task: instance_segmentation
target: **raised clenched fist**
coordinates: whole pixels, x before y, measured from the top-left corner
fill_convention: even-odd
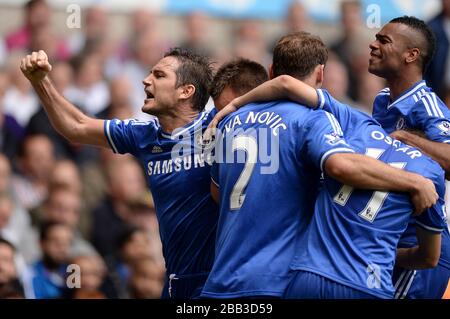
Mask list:
[[[41,80],[45,78],[52,68],[48,60],[47,54],[42,50],[38,52],[33,52],[29,55],[22,59],[20,67],[24,75],[32,82]]]

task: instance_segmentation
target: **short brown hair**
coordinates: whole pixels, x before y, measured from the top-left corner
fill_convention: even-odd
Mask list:
[[[213,72],[211,62],[207,56],[196,53],[187,49],[177,47],[171,49],[164,54],[164,58],[170,56],[175,58],[179,61],[179,66],[175,72],[177,77],[176,88],[178,88],[184,85],[191,84],[196,88],[192,100],[194,108],[199,111],[203,111],[209,98],[208,92],[208,88],[211,82],[213,76]]]
[[[273,56],[273,64],[272,68],[273,76],[276,77],[280,75],[290,75],[301,80],[310,75],[317,65],[325,65],[328,58],[328,51],[325,45],[320,38],[307,32],[297,32],[282,37],[277,43],[274,49]]]
[[[266,69],[259,63],[243,58],[238,58],[222,65],[218,70],[214,77],[209,90],[211,96],[214,100],[218,98],[227,85],[232,89],[235,94],[242,95],[255,88],[269,79]]]

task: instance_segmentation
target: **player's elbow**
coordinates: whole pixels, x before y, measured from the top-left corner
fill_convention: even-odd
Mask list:
[[[423,268],[427,269],[428,268],[433,268],[437,266],[440,258],[439,259],[439,254],[438,256],[434,255],[435,256],[429,256],[423,259]]]
[[[288,94],[292,89],[293,83],[294,78],[288,75],[281,75],[277,77],[278,85],[278,86],[282,91],[284,94]]]
[[[326,173],[331,177],[343,183],[345,183],[348,177],[354,175],[354,167],[351,160],[344,154],[332,154],[326,161],[324,167]]]
[[[440,259],[440,249],[432,249],[422,252],[421,264],[423,269],[433,268],[437,266]]]
[[[84,142],[88,136],[88,130],[89,122],[88,124],[89,118],[87,117],[85,118],[81,118],[75,121],[68,126],[61,132],[60,133],[71,143],[77,144],[78,143],[84,143]]]

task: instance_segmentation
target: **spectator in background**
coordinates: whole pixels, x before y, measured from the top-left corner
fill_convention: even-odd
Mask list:
[[[361,73],[358,77],[359,84],[357,94],[357,99],[355,107],[364,112],[370,115],[372,114],[373,106],[373,102],[378,93],[386,86],[386,81],[382,78],[369,73]]]
[[[185,35],[184,40],[180,46],[184,48],[197,53],[198,54],[210,56],[212,55],[212,49],[209,43],[208,44],[209,38],[210,22],[209,18],[205,13],[198,11],[192,11],[185,16],[184,25]]]
[[[109,89],[111,98],[110,103],[106,109],[98,114],[96,118],[109,119],[117,118],[120,119],[125,119],[134,118],[135,112],[131,104],[132,98],[132,88],[130,80],[125,76],[117,76],[111,80],[109,84]]]
[[[275,38],[271,40],[267,51],[272,53],[276,44],[281,37],[286,34],[303,31],[307,31],[310,25],[310,18],[306,9],[301,0],[293,0],[287,8],[284,21],[284,30],[282,34],[278,34]]]
[[[141,7],[134,10],[131,14],[129,20],[129,36],[125,39],[120,48],[119,55],[119,60],[124,61],[132,58],[135,51],[136,45],[140,36],[148,31],[152,32],[159,33],[157,22],[157,14],[145,7]]]
[[[294,0],[287,9],[287,16],[285,21],[286,25],[286,34],[303,31],[306,31],[309,26],[310,22],[309,17],[307,11],[300,0]]]
[[[18,146],[21,142],[23,138],[25,132],[24,130],[13,117],[4,113],[4,106],[3,99],[5,94],[8,89],[10,83],[8,74],[2,70],[0,70],[0,152],[4,153],[8,158],[11,162],[13,160],[17,152]]]
[[[53,30],[50,25],[46,25],[32,30],[28,50],[30,52],[41,49],[46,50],[51,57],[56,61],[64,61],[69,59],[70,53],[68,48],[65,43],[58,39],[58,38]]]
[[[356,75],[362,72],[367,73],[368,50],[366,48],[370,42],[371,36],[369,29],[365,27],[363,20],[361,4],[359,0],[345,0],[341,2],[341,14],[342,36],[337,42],[331,45],[331,50],[334,51],[345,65],[349,71],[349,89],[348,94],[353,100],[357,100],[357,90],[359,83]],[[362,56],[363,51],[366,55]]]
[[[20,60],[17,54],[14,54],[9,57],[7,64],[7,70],[10,81],[10,84],[4,95],[3,104],[3,112],[11,116],[19,123],[22,128],[26,127],[30,119],[37,111],[39,107],[39,101],[32,89],[30,84],[17,67],[20,63]]]
[[[58,157],[64,157],[75,158],[76,150],[73,145],[70,145],[68,141],[58,134],[51,124],[44,110],[41,106],[38,111],[32,116],[26,128],[27,134],[42,134],[47,136],[53,143],[55,150],[55,155]],[[66,62],[57,62],[53,67],[50,77],[58,91],[62,93],[65,97],[67,95],[67,91],[73,80],[73,71],[70,65]]]
[[[78,107],[84,112],[92,116],[102,111],[106,108],[110,101],[108,86],[103,79],[102,63],[100,59],[97,55],[91,54],[92,55],[80,56],[73,59],[73,69],[75,70],[74,85],[68,87],[66,91],[66,98]]]
[[[159,228],[153,198],[150,192],[146,192],[129,202],[129,206],[130,212],[128,216],[127,221],[130,226],[140,230],[146,237],[149,244],[149,256],[153,258],[156,262],[162,266],[164,266],[164,259],[162,253],[162,246],[159,234]]]
[[[137,227],[127,226],[118,238],[117,245],[118,258],[116,263],[114,265],[110,265],[112,273],[116,279],[115,288],[120,298],[128,298],[129,296],[128,285],[131,274],[131,270],[134,262],[140,259],[147,258],[152,258],[152,251],[151,242],[146,231]]]
[[[87,50],[88,51],[93,47],[97,47],[99,42],[108,37],[108,24],[109,26],[108,14],[105,8],[101,6],[94,6],[89,8],[82,12],[82,16],[85,18],[83,22],[83,28],[80,29],[82,32],[77,33],[70,38],[68,42],[70,52],[72,56],[78,55]]]
[[[240,57],[255,61],[263,65],[268,66],[271,61],[271,55],[267,50],[267,46],[264,40],[262,31],[260,23],[254,20],[245,20],[240,22],[235,32],[233,52],[235,57]]]
[[[100,202],[103,201],[106,195],[108,186],[107,177],[107,168],[110,162],[114,157],[118,157],[109,149],[105,148],[100,148],[99,153],[99,161],[91,161],[86,163],[81,166],[81,177],[83,188],[83,194],[82,196],[84,205],[89,213],[98,207]],[[89,214],[88,223],[90,230],[92,214]],[[89,236],[85,236],[89,238],[91,234],[89,231]],[[82,220],[82,225],[85,225]],[[82,230],[84,234],[84,229],[82,229]]]
[[[136,260],[133,264],[130,278],[129,283],[130,294],[131,298],[140,299],[158,299],[160,298],[164,283],[164,268],[162,268],[151,258],[146,257]]]
[[[107,165],[108,195],[93,212],[92,237],[92,241],[97,250],[106,260],[108,264],[114,264],[116,247],[119,235],[126,229],[128,223],[130,211],[128,203],[135,198],[146,191],[146,186],[144,176],[141,168],[133,158],[127,156],[113,157]]]
[[[142,89],[142,79],[146,77],[151,69],[160,59],[163,53],[163,45],[158,33],[153,30],[147,30],[136,37],[135,45],[133,48],[132,55],[130,59],[124,63],[121,73],[113,75],[114,77],[121,76],[125,76],[131,81],[131,89],[130,93],[131,99],[131,105],[133,109],[133,117],[142,120],[147,120],[153,118],[153,117],[141,111],[142,103],[146,96],[145,93]]]
[[[106,269],[105,265],[103,261],[99,256],[93,255],[80,255],[72,259],[70,263],[78,265],[80,268],[80,287],[76,288],[70,289],[68,293],[68,298],[75,299],[105,299],[106,295],[101,291],[101,287],[105,277],[106,273]]]
[[[348,71],[344,64],[340,60],[338,56],[330,54],[328,61],[324,69],[324,76],[323,87],[330,92],[330,94],[338,100],[346,104],[354,106],[355,102],[347,95],[349,82],[348,77]]]
[[[18,273],[15,264],[15,249],[14,245],[0,236],[0,299],[11,298],[24,298],[24,293],[22,285],[18,278]]]
[[[70,228],[73,234],[73,237],[69,252],[70,256],[85,255],[95,255],[98,253],[88,241],[84,239],[78,229],[80,217],[81,201],[80,193],[74,192],[72,188],[68,187],[63,184],[60,185],[56,184],[51,187],[48,197],[42,206],[33,212],[36,223],[38,227],[43,224],[48,223],[56,223],[64,225]],[[35,259],[39,257],[39,247],[36,247],[35,252]]]
[[[434,57],[428,67],[425,77],[427,84],[438,94],[441,99],[445,99],[449,96],[450,86],[450,61],[449,57],[450,51],[449,49],[450,45],[450,0],[441,0],[442,8],[439,14],[429,21],[428,25],[432,30],[436,38],[436,49]]]
[[[3,222],[0,222],[0,236],[11,242],[16,248],[19,254],[24,257],[23,263],[30,261],[27,257],[34,246],[32,242],[35,238],[30,236],[31,224],[31,220],[28,212],[24,210],[19,201],[16,200],[11,191],[11,166],[7,158],[2,154],[0,154],[0,183],[1,213]]]
[[[30,0],[25,3],[24,8],[24,25],[17,30],[7,35],[5,39],[6,45],[10,53],[14,50],[25,50],[29,48],[31,39],[31,33],[35,30],[39,29],[44,28],[50,25],[51,19],[51,11],[46,1],[44,0]]]
[[[33,269],[34,273],[32,281],[35,295],[37,299],[60,298],[66,293],[67,286],[66,283],[66,269],[68,264],[70,247],[72,242],[73,234],[72,229],[64,224],[54,223],[42,224],[40,236],[40,243],[43,254],[43,258],[33,265]]]
[[[30,135],[25,138],[19,150],[18,157],[18,165],[19,173],[14,176],[12,182],[13,191],[18,200],[25,209],[29,210],[40,205],[47,196],[50,176],[55,161],[53,143],[44,135]]]

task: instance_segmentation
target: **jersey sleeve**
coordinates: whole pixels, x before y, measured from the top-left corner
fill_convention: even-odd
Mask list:
[[[104,127],[105,135],[110,146],[114,153],[122,154],[129,153],[135,155],[137,154],[139,139],[139,129],[142,129],[143,126],[156,130],[156,126],[153,121],[145,122],[141,122],[134,120],[122,120],[114,119],[112,120],[105,120]]]
[[[352,107],[340,102],[330,95],[329,92],[323,89],[317,89],[318,99],[319,97],[319,103],[318,108],[333,114],[341,125],[345,125],[345,123],[350,123],[352,114]]]
[[[444,173],[440,167],[439,168],[436,163],[436,171],[433,177],[424,176],[430,178],[434,182],[439,198],[436,204],[416,218],[416,226],[420,227],[428,231],[436,233],[441,233],[447,225],[446,217],[444,196],[445,194],[445,188]]]
[[[354,153],[354,150],[346,142],[340,125],[336,118],[330,113],[318,110],[311,113],[310,117],[305,125],[305,138],[306,154],[309,160],[317,167],[323,170],[323,166],[329,156],[335,153]],[[300,152],[304,152],[304,150],[300,150]]]
[[[424,132],[428,139],[437,142],[450,144],[450,111],[442,101],[435,94],[431,92],[424,95],[419,99],[415,97],[416,102],[410,113],[408,115],[408,119],[412,127],[416,127],[420,129]]]

